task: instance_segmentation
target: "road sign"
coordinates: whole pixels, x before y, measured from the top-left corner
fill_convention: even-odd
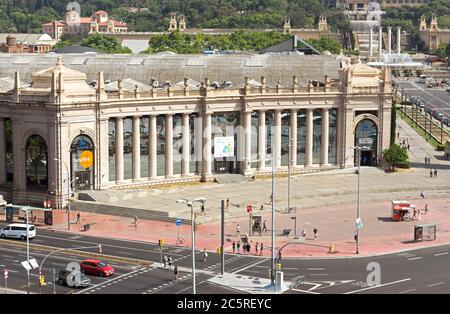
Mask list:
[[[25,261],[21,262],[21,263],[26,270],[28,271],[32,269],[31,265],[30,264],[28,261]]]
[[[250,213],[252,212],[253,208],[252,204],[248,204],[250,205],[247,205],[247,212]]]
[[[91,151],[86,150],[81,153],[79,158],[80,166],[86,169],[92,166],[93,162],[93,155]]]
[[[5,269],[3,272],[4,278],[7,279],[8,277],[8,270]]]
[[[181,226],[182,224],[182,220],[181,219],[177,219],[176,222],[176,226]]]
[[[37,263],[36,259],[33,258],[29,260],[30,264],[33,269],[39,268],[39,264]]]

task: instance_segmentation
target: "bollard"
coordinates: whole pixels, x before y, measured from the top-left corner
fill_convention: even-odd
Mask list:
[[[329,247],[329,252],[327,253],[332,254],[335,252],[335,247],[332,243]]]

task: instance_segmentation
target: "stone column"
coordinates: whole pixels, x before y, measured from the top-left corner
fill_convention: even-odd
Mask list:
[[[140,156],[140,117],[138,116],[133,116],[132,125],[132,143],[133,147],[132,162],[132,173],[133,181],[141,179],[140,178],[140,165],[141,161]]]
[[[166,117],[165,130],[166,130],[165,135],[165,144],[166,148],[165,151],[166,155],[165,162],[166,177],[168,178],[173,177],[173,115],[167,113]]]
[[[329,165],[328,159],[329,139],[329,109],[325,108],[323,108],[322,113],[322,129],[321,150],[321,166],[325,166]]]
[[[20,203],[24,202],[27,196],[26,193],[26,174],[25,163],[26,165],[25,150],[21,148],[23,144],[27,139],[24,138],[24,120],[13,117],[12,122],[12,144],[14,165],[13,170],[14,175],[13,178],[13,185],[14,189],[13,194],[13,202]]]
[[[5,121],[3,117],[0,117],[0,185],[6,183],[6,142],[5,125]]]
[[[115,171],[115,175],[116,183],[119,184],[123,182],[124,178],[124,162],[123,155],[124,157],[123,129],[123,118],[121,117],[116,117],[116,128],[115,133],[116,131],[115,143],[116,149],[115,162],[116,166]]]
[[[305,155],[306,165],[304,166],[312,166],[313,160],[313,109],[307,109],[306,131],[306,142]]]
[[[204,181],[211,177],[212,173],[212,169],[211,164],[212,160],[211,147],[211,114],[206,112],[203,116],[203,153],[202,157],[203,163],[203,167],[202,180]]]
[[[379,27],[378,45],[378,55],[381,55],[382,51],[382,41],[383,39],[382,26]]]
[[[291,162],[291,166],[294,167],[297,165],[297,133],[298,135],[297,128],[297,110],[292,108],[291,113],[290,121],[291,131],[291,154],[290,158]]]
[[[275,167],[277,170],[280,166],[281,164],[281,110],[277,109],[274,112],[274,135],[272,151],[274,152],[273,156],[274,156]]]
[[[261,110],[260,112],[259,110],[259,118],[258,143],[258,169],[261,170],[265,168],[266,158],[266,112]]]
[[[369,36],[369,56],[373,56],[373,29],[371,26]]]
[[[399,25],[397,28],[397,54],[400,54],[401,50],[401,28]]]
[[[245,112],[243,113],[244,121],[244,136],[245,140],[244,146],[245,144],[244,153],[245,157],[244,168],[244,175],[249,175],[251,172],[251,161],[252,163],[251,156],[251,112]]]
[[[182,170],[181,169],[182,176],[188,176],[190,171],[189,169],[190,161],[190,150],[191,152],[190,143],[190,128],[189,121],[190,123],[189,114],[185,113],[182,117],[182,162],[181,166]]]
[[[149,162],[148,160],[149,168],[149,174],[150,179],[156,179],[157,177],[157,119],[156,115],[152,115],[150,116],[149,117],[149,155],[148,154]]]
[[[388,45],[387,50],[389,54],[391,53],[392,45],[392,28],[390,25],[388,28]]]

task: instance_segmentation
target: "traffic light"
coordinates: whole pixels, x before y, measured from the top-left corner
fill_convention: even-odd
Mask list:
[[[39,278],[39,283],[41,286],[45,286],[46,284],[44,275],[40,275]]]
[[[222,247],[218,247],[217,250],[217,254],[220,255],[222,254]]]
[[[165,242],[164,244],[164,238],[162,238],[158,240],[158,244],[161,249],[163,245],[164,246]]]

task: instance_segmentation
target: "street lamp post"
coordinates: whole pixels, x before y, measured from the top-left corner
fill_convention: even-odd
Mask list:
[[[68,215],[67,218],[67,222],[68,230],[70,230],[70,217],[71,209],[70,205],[71,191],[71,185],[70,174],[69,169],[66,162],[65,161],[61,159],[56,158],[53,160],[57,161],[61,161],[64,165],[66,169],[67,174],[68,190],[67,207],[67,211]]]
[[[191,222],[192,244],[192,270],[193,290],[193,294],[196,294],[196,274],[195,270],[196,266],[195,259],[195,217],[193,205],[194,202],[199,202],[203,204],[206,202],[206,198],[199,198],[192,200],[182,199],[175,201],[178,203],[185,203],[191,210]]]
[[[352,148],[358,152],[358,182],[357,203],[357,207],[356,228],[356,234],[355,238],[356,242],[356,254],[359,254],[359,229],[361,225],[360,210],[360,185],[361,165],[361,150],[364,148],[362,147],[357,146]]]

